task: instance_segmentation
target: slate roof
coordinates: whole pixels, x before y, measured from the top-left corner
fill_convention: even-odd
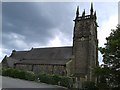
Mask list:
[[[72,54],[72,47],[52,47],[48,48],[34,48],[28,53],[27,54],[24,58],[25,59],[30,59],[39,60],[37,59],[42,60],[49,60],[47,61],[52,60],[61,60],[70,58],[70,57]]]
[[[12,58],[19,60],[23,59],[29,51],[14,51],[16,52],[11,52],[13,53],[9,56]]]
[[[56,65],[62,64],[62,65],[67,63],[70,59],[72,55],[72,46],[69,46],[65,47],[56,47],[40,48],[32,48],[31,50],[27,51],[16,51],[11,54],[12,55],[8,57],[7,60],[9,63],[11,67],[14,63],[19,64],[58,64]]]
[[[8,63],[9,67],[14,67],[14,63],[18,62],[18,60],[10,57],[8,57],[6,58],[7,62],[7,65]]]

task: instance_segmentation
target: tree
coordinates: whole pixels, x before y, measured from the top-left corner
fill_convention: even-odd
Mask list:
[[[110,86],[115,87],[120,87],[120,26],[118,25],[115,30],[111,30],[113,31],[111,32],[109,37],[106,38],[107,42],[108,43],[106,43],[104,48],[100,47],[99,49],[103,56],[103,60],[104,64],[103,65],[103,69],[106,69],[107,68],[109,75],[108,74],[108,79],[106,79],[108,82]]]

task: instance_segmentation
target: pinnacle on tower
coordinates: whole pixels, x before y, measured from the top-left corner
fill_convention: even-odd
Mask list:
[[[80,16],[79,15],[79,6],[77,6],[76,17]]]
[[[85,8],[82,14],[82,16],[85,16]]]
[[[94,15],[95,19],[97,19],[96,12],[95,10]]]
[[[91,3],[91,5],[90,14],[93,15],[93,3]]]

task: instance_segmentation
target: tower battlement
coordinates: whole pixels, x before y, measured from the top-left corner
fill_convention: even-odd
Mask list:
[[[85,20],[92,19],[96,20],[97,19],[96,15],[96,11],[93,10],[93,4],[91,3],[90,15],[85,15],[85,8],[81,16],[79,16],[79,6],[77,7],[76,16],[75,20],[73,21],[78,21]]]
[[[91,19],[95,19],[95,16],[87,15],[85,16],[81,16],[75,19],[74,21],[78,21]]]

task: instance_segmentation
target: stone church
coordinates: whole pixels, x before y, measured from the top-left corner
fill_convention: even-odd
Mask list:
[[[97,19],[96,15],[96,11],[93,10],[93,5],[91,2],[90,14],[88,15],[85,14],[85,9],[82,14],[83,15],[79,15],[79,7],[77,7],[76,16],[74,20],[74,25],[73,42],[73,46],[59,47],[41,48],[32,48],[31,50],[25,51],[19,51],[13,50],[10,56],[8,58],[6,55],[2,61],[2,65],[6,67],[9,67],[23,69],[32,71],[36,73],[42,73],[53,74],[64,75],[69,76],[75,78],[75,80],[80,81],[80,80],[85,81],[95,81],[92,70],[98,65],[98,52],[97,48],[98,48],[97,29],[98,26],[96,20]]]

